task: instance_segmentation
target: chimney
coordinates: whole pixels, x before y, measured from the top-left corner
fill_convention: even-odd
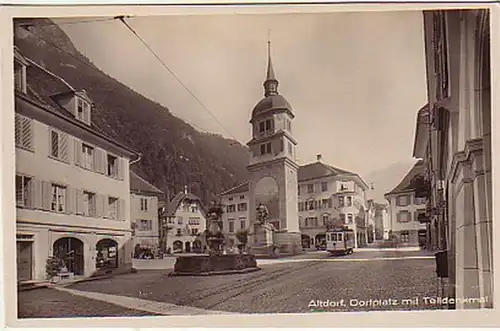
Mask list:
[[[317,154],[317,161],[320,162],[322,157],[322,155],[321,154]]]

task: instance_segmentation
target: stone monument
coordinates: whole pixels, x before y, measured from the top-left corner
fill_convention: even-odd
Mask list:
[[[260,202],[256,209],[256,221],[254,222],[253,235],[253,243],[252,247],[253,253],[260,255],[265,255],[270,256],[278,254],[277,249],[274,243],[274,233],[275,229],[273,225],[269,223],[269,212],[267,207]]]

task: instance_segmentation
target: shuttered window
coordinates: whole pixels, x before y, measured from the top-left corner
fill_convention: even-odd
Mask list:
[[[58,131],[54,129],[50,128],[49,135],[50,156],[57,159],[65,162],[69,162],[69,151],[68,153],[69,148],[68,143],[69,145],[69,136],[65,133]]]
[[[15,143],[17,147],[23,148],[28,150],[33,151],[33,121],[28,118],[18,114],[15,114]]]
[[[84,144],[82,144],[82,167],[89,170],[94,170],[94,148],[88,145]]]
[[[96,197],[95,193],[84,191],[83,194],[83,215],[85,216],[94,217],[97,215],[96,206]]]
[[[118,203],[119,199],[112,197],[108,197],[108,218],[109,218],[113,220],[117,220],[118,218]]]
[[[20,175],[16,175],[16,205],[22,207],[27,207],[27,208],[31,207],[32,198],[31,187],[32,187],[31,182],[32,178],[27,176]]]
[[[50,201],[50,209],[51,211],[61,213],[66,212],[66,187],[56,184],[50,184],[49,183],[51,192]]]

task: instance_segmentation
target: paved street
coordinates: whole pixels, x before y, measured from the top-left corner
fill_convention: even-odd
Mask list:
[[[182,307],[186,307],[184,314],[192,314],[193,309],[198,308],[195,313],[201,313],[205,310],[239,313],[301,313],[317,311],[407,310],[424,309],[438,309],[423,297],[435,297],[437,292],[434,261],[431,256],[423,252],[379,251],[359,251],[351,255],[339,257],[329,257],[325,252],[313,252],[283,260],[270,260],[258,261],[263,270],[253,273],[238,275],[228,275],[205,277],[168,277],[169,270],[142,270],[138,273],[119,276],[109,279],[71,285],[68,290],[112,303],[124,307],[124,315],[141,314],[140,310],[166,314],[183,314]],[[20,315],[34,317],[60,314],[53,302],[48,308],[44,308],[41,302],[45,303],[50,294],[36,295],[36,291],[21,293],[19,300]],[[61,305],[66,309],[81,312],[81,297],[71,302],[62,301]],[[93,300],[88,306],[105,304],[85,297],[84,300]],[[41,298],[40,307],[35,309],[37,298]],[[42,291],[54,291],[60,295],[60,291],[53,289]],[[131,306],[139,309],[130,310]],[[135,301],[142,303],[136,305]]]

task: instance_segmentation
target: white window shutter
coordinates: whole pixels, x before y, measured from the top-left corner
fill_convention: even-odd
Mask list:
[[[15,145],[17,146],[21,146],[22,138],[22,119],[20,115],[16,114],[15,115]]]
[[[98,218],[102,218],[103,216],[103,197],[101,194],[97,194],[95,195],[96,203],[96,217]]]
[[[108,218],[109,218],[109,196],[107,195],[103,195],[102,202],[102,211],[103,217]]]
[[[99,169],[99,173],[104,174],[106,173],[106,154],[104,150],[102,149],[98,149],[98,159]]]
[[[122,221],[125,220],[125,200],[123,199],[119,199],[118,202],[118,215],[117,219],[118,221]]]
[[[82,142],[78,139],[75,138],[74,141],[74,149],[75,165],[82,166]]]
[[[41,206],[43,210],[51,210],[52,194],[52,186],[50,182],[46,181],[42,181],[42,206]]]
[[[35,187],[34,182],[35,180],[32,178],[27,185],[27,205],[24,207],[30,208],[34,208],[35,191],[34,190]]]
[[[68,162],[68,135],[65,133],[60,133],[59,138],[59,155],[60,159],[66,162]]]
[[[118,159],[117,157],[117,163],[118,175],[118,179],[120,180],[124,180],[124,164],[125,160],[124,159],[119,157]]]
[[[67,186],[66,189],[66,214],[70,214],[74,213],[74,208],[75,208],[74,204],[75,200],[74,193],[74,188],[72,187]]]
[[[82,215],[84,211],[83,200],[83,191],[79,189],[76,189],[75,192],[75,210],[76,214],[81,215]]]
[[[31,187],[32,203],[32,207],[35,209],[42,209],[42,203],[43,199],[42,186],[41,181],[37,179],[32,179]]]

